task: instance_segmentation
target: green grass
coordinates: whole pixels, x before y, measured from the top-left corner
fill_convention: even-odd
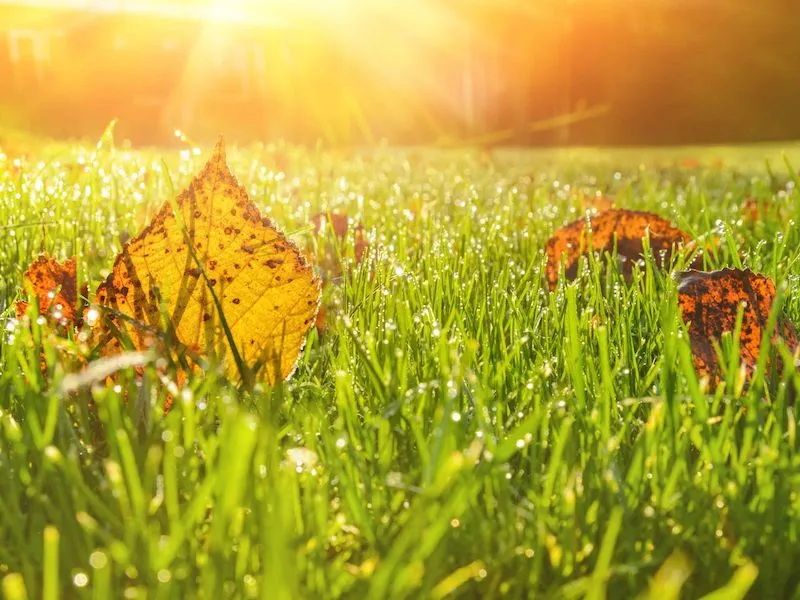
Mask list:
[[[25,268],[40,250],[79,258],[80,276],[93,290],[110,268],[123,236],[134,234],[174,189],[183,187],[205,158],[168,151],[129,151],[49,144],[15,167],[11,149],[0,167],[0,308],[4,325],[0,359],[0,577],[5,598],[189,598],[415,597],[672,598],[800,598],[800,451],[793,399],[800,377],[789,371],[743,390],[732,380],[712,396],[700,392],[677,309],[675,282],[648,261],[627,284],[608,257],[587,261],[578,281],[549,292],[544,280],[544,242],[555,227],[580,216],[578,192],[609,191],[623,207],[656,211],[695,236],[720,235],[720,251],[706,260],[709,268],[742,264],[777,280],[789,316],[800,324],[800,195],[775,148],[687,150],[704,164],[695,170],[679,166],[675,151],[564,152],[384,150],[360,153],[257,147],[229,151],[229,162],[258,205],[301,243],[307,243],[310,214],[339,208],[364,223],[372,241],[371,259],[350,270],[324,293],[336,312],[324,337],[313,331],[296,374],[279,388],[240,391],[213,368],[175,390],[175,373],[161,374],[146,357],[143,376],[122,368],[115,381],[67,392],[84,340],[57,340],[47,327],[12,320]],[[740,209],[747,195],[768,201],[783,211],[754,224]],[[178,399],[170,413],[161,410],[169,392]],[[285,178],[272,172],[278,162],[286,164]]]

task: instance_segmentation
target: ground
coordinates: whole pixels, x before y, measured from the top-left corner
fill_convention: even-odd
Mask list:
[[[554,229],[585,214],[597,192],[612,196],[618,207],[654,211],[712,247],[705,267],[745,266],[775,279],[789,318],[800,324],[800,245],[797,147],[784,156],[774,147],[591,151],[381,149],[368,151],[304,150],[282,145],[229,149],[229,164],[256,202],[298,245],[324,255],[326,232],[315,238],[310,217],[321,211],[338,211],[363,224],[371,245],[366,260],[354,265],[351,236],[337,245],[345,267],[325,271],[326,330],[313,330],[297,370],[284,386],[243,391],[213,368],[182,383],[168,370],[124,371],[108,384],[71,388],[82,340],[60,340],[49,327],[12,318],[26,267],[42,249],[63,259],[76,254],[80,278],[93,290],[108,272],[118,249],[201,166],[208,152],[114,149],[108,138],[99,146],[21,143],[3,146],[0,161],[0,307],[4,325],[0,359],[0,566],[4,596],[125,598],[472,597],[697,597],[720,590],[713,598],[800,598],[800,451],[793,397],[800,380],[790,369],[770,385],[724,385],[713,395],[698,387],[677,305],[675,280],[648,261],[626,282],[610,257],[585,262],[577,281],[547,289],[544,244]]]

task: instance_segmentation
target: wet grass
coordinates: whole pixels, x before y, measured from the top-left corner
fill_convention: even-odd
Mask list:
[[[683,162],[674,151],[564,152],[381,150],[363,154],[261,146],[229,152],[229,162],[258,205],[301,244],[310,243],[309,216],[321,210],[342,210],[365,224],[373,247],[368,261],[348,269],[326,291],[330,331],[312,335],[295,377],[276,389],[237,390],[214,368],[179,387],[148,363],[141,376],[123,368],[115,383],[67,391],[81,340],[60,341],[35,319],[28,327],[11,319],[26,265],[41,251],[78,258],[80,277],[94,289],[110,267],[123,239],[137,231],[174,188],[183,187],[205,158],[186,151],[129,151],[106,144],[97,150],[76,145],[36,147],[20,162],[11,148],[0,161],[0,305],[4,326],[0,360],[0,575],[4,597],[169,598],[431,597],[660,598],[741,598],[800,598],[800,446],[792,398],[800,380],[795,374],[745,390],[732,384],[709,396],[699,389],[677,309],[675,283],[647,262],[626,284],[611,258],[587,261],[577,282],[550,292],[544,281],[544,242],[554,228],[581,215],[583,198],[599,191],[615,194],[619,206],[658,212],[695,236],[719,236],[719,249],[706,259],[708,268],[741,264],[774,277],[786,299],[785,312],[800,323],[800,231],[796,224],[800,202],[790,170],[773,148],[691,151],[700,163]],[[742,207],[751,196],[772,208],[756,220]],[[162,411],[168,393],[177,399],[170,413]],[[345,242],[343,261],[353,255]]]

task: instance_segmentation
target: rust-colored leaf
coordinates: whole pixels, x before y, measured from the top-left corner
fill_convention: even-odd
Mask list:
[[[24,279],[29,283],[39,302],[39,310],[42,315],[53,317],[58,325],[64,327],[72,327],[79,326],[82,321],[81,304],[77,289],[77,280],[76,259],[73,257],[62,263],[47,254],[40,254],[31,264],[24,275]],[[28,301],[18,301],[16,305],[17,318],[21,318],[27,310],[29,305]]]
[[[577,269],[580,256],[590,251],[612,251],[616,240],[617,254],[623,262],[623,272],[628,275],[632,270],[633,262],[640,259],[643,253],[643,239],[648,235],[651,250],[656,258],[663,261],[661,266],[666,266],[670,262],[671,253],[676,246],[684,246],[692,240],[686,233],[675,227],[668,221],[652,213],[620,209],[611,209],[597,215],[579,219],[554,232],[546,245],[547,264],[546,277],[551,289],[557,285],[560,265],[563,258],[566,277],[571,280],[577,276]]]
[[[757,362],[762,338],[776,294],[775,284],[770,278],[748,270],[724,269],[712,272],[686,271],[678,274],[679,286],[679,304],[683,319],[687,324],[694,360],[694,366],[699,375],[717,379],[720,372],[714,341],[718,342],[724,333],[734,331],[739,306],[744,303],[743,316],[740,339],[740,359],[748,375],[752,374]],[[798,345],[797,333],[791,322],[784,318],[780,318],[772,339],[783,338],[790,349],[794,350]]]
[[[209,161],[175,201],[181,219],[176,218],[171,201],[165,203],[148,226],[126,244],[116,259],[111,273],[97,291],[97,302],[131,319],[122,319],[112,313],[104,323],[104,337],[109,340],[111,324],[128,334],[136,349],[144,349],[156,342],[159,332],[168,328],[189,352],[224,360],[232,378],[238,375],[237,352],[248,369],[261,364],[259,376],[270,383],[287,378],[293,371],[310,328],[316,320],[321,286],[301,252],[258,211],[227,166],[224,145],[220,140]],[[228,340],[228,331],[234,343],[233,349]],[[115,352],[113,340],[107,348]],[[214,293],[220,304],[221,313],[214,299]]]

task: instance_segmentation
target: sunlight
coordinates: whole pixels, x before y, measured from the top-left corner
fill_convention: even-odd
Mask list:
[[[216,0],[206,4],[206,18],[166,106],[164,126],[192,131],[202,102],[216,87],[208,78],[209,66],[225,63],[230,70],[256,71],[255,84],[268,104],[288,106],[333,143],[352,136],[354,128],[363,139],[376,140],[383,134],[370,126],[379,111],[385,119],[409,130],[422,127],[442,138],[445,121],[473,121],[475,96],[465,87],[475,84],[459,75],[464,45],[477,40],[471,31],[467,15],[455,13],[435,3],[418,0],[405,3],[308,0],[255,2],[246,0]],[[255,14],[268,15],[287,26],[272,27],[260,33],[255,43],[246,31],[230,29],[229,25],[251,24]],[[254,44],[267,44],[276,53],[259,62],[253,56]],[[448,64],[456,65],[452,77],[441,77]],[[375,28],[377,23],[393,23],[391,28]],[[254,118],[270,118],[256,112]]]
[[[356,139],[372,142],[391,136],[399,140],[419,135],[448,145],[468,134],[475,140],[500,140],[542,125],[549,129],[553,118],[595,108],[597,101],[584,103],[561,90],[569,87],[564,43],[564,16],[553,17],[552,3],[544,2],[528,8],[516,0],[499,1],[391,0],[116,0],[0,0],[14,15],[24,15],[10,45],[15,58],[26,53],[34,64],[35,86],[42,86],[57,69],[60,80],[53,89],[85,89],[89,100],[82,105],[88,117],[94,109],[134,130],[133,113],[161,132],[180,129],[200,138],[212,135],[222,123],[234,121],[241,130],[279,137],[295,133],[306,139],[320,136],[331,144]],[[511,96],[536,93],[541,110],[515,109],[528,122],[510,129],[497,107]],[[93,56],[91,69],[84,61],[70,59],[77,45]],[[136,76],[125,76],[125,70],[135,69]],[[533,89],[533,73],[541,84]]]

